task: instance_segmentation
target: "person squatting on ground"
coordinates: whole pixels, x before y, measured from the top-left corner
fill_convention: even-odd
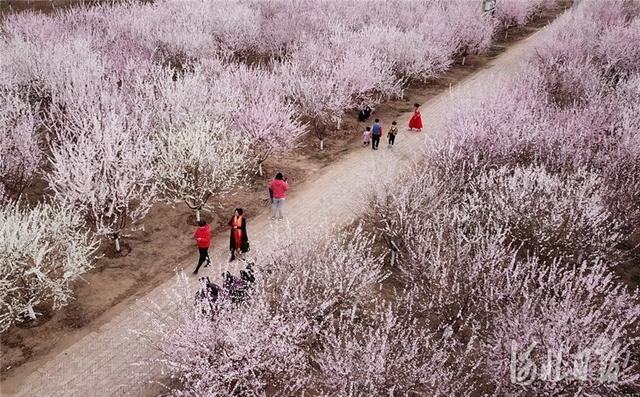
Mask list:
[[[193,274],[197,274],[200,267],[205,261],[207,262],[205,266],[206,267],[211,263],[208,252],[208,249],[210,245],[211,238],[210,225],[205,222],[204,220],[200,220],[194,234],[199,253],[199,260],[196,268]]]
[[[395,138],[398,132],[397,125],[396,121],[392,121],[392,126],[388,133],[388,143],[391,148],[393,146],[395,142]]]
[[[230,235],[230,251],[231,253],[230,262],[236,259],[236,254],[240,257],[249,250],[249,244],[247,235],[246,220],[243,215],[243,208],[236,208],[232,217],[228,224],[231,226]]]
[[[359,111],[358,116],[358,120],[361,122],[365,122],[370,116],[372,111],[370,107],[367,105],[365,105],[364,108]]]
[[[287,178],[283,177],[282,173],[278,172],[275,177],[273,181],[270,183],[269,188],[273,193],[272,214],[272,219],[283,219],[283,210],[286,194],[288,187]]]
[[[373,150],[377,150],[380,142],[380,139],[382,135],[382,127],[379,119],[375,119],[375,122],[372,127],[372,148]]]
[[[200,289],[196,292],[195,297],[195,305],[201,307],[201,311],[203,315],[209,314],[213,316],[216,310],[216,303],[220,295],[221,290],[216,284],[212,283],[209,277],[202,277],[199,279],[200,283]]]
[[[414,114],[410,120],[409,125],[409,131],[411,131],[415,129],[419,132],[420,132],[423,126],[421,115],[419,107],[420,107],[420,104],[416,103],[417,104],[414,104],[415,109]]]
[[[364,146],[368,146],[370,144],[371,138],[371,127],[367,126],[364,132],[363,133],[363,144]]]

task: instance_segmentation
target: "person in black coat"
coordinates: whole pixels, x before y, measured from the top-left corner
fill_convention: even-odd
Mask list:
[[[372,111],[370,107],[367,105],[365,105],[364,108],[359,111],[358,116],[358,120],[361,122],[365,122],[370,116]]]
[[[243,215],[243,208],[236,208],[232,217],[228,224],[231,226],[230,235],[230,246],[231,256],[230,261],[235,260],[236,256],[245,253],[249,250],[249,245],[246,226],[246,220]]]

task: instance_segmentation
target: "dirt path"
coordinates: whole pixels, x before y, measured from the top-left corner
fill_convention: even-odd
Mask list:
[[[426,128],[420,134],[402,129],[393,148],[387,148],[385,135],[378,151],[373,151],[370,147],[352,151],[339,161],[319,171],[317,176],[298,186],[293,186],[285,208],[287,221],[273,223],[266,214],[253,218],[248,226],[253,253],[269,248],[274,229],[314,227],[329,223],[341,224],[356,217],[366,202],[365,196],[371,187],[392,180],[417,158],[426,134],[435,134],[442,130],[445,115],[451,104],[451,96],[445,92],[422,104],[422,113]],[[109,396],[132,395],[137,396],[154,395],[158,390],[157,386],[147,384],[148,380],[160,378],[161,374],[153,373],[131,375],[137,371],[130,366],[143,358],[154,357],[156,353],[133,336],[129,330],[142,329],[147,299],[157,302],[167,310],[171,310],[171,302],[165,300],[163,292],[175,283],[174,277],[99,327],[94,327],[81,339],[23,379],[13,379],[3,382],[2,392],[25,396],[43,395],[52,396]],[[539,35],[535,35],[518,43],[489,63],[485,69],[477,72],[453,87],[451,94],[482,93],[501,75],[511,74]],[[216,237],[212,254],[214,265],[199,273],[215,279],[227,268],[226,257],[227,234]],[[193,265],[193,256],[185,263],[165,264],[169,267],[179,266],[191,272]],[[396,119],[401,127],[406,126],[411,114],[406,112]],[[381,117],[384,129],[388,129],[392,120]]]

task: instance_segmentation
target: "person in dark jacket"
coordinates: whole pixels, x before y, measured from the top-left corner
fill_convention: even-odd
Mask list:
[[[196,268],[193,274],[197,274],[200,267],[205,261],[207,262],[206,267],[211,263],[208,253],[208,249],[210,245],[211,238],[210,225],[205,222],[204,220],[200,220],[194,234],[194,238],[199,251],[199,260]]]
[[[249,249],[248,236],[247,238],[246,220],[243,215],[243,208],[236,208],[232,217],[228,224],[231,226],[230,237],[230,246],[231,256],[230,261],[236,260],[236,254],[241,256],[241,254],[246,253]]]
[[[358,120],[361,122],[365,122],[370,116],[372,111],[370,107],[367,105],[365,105],[365,107],[359,111],[358,116]]]

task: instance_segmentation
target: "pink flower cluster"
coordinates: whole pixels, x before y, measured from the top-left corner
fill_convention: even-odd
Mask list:
[[[515,78],[500,82],[480,101],[468,99],[450,119],[447,142],[434,146],[433,161],[440,167],[447,170],[459,169],[470,163],[477,168],[506,166],[510,169],[516,167],[541,166],[549,173],[572,179],[573,175],[585,172],[593,174],[598,180],[594,194],[601,197],[607,210],[619,224],[620,230],[628,233],[640,220],[640,133],[640,119],[638,109],[640,105],[640,69],[634,60],[640,58],[640,49],[636,44],[640,38],[639,8],[628,8],[628,1],[612,2],[603,7],[587,1],[577,13],[569,13],[553,26],[531,56],[524,71]]]

